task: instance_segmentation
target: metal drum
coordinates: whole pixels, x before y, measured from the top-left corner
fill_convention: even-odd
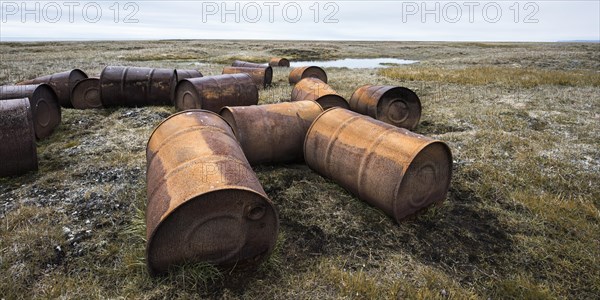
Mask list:
[[[48,84],[40,84],[37,85],[0,86],[0,100],[5,99],[28,98],[30,103],[29,107],[31,108],[32,112],[35,135],[37,139],[43,139],[51,135],[61,122],[61,108],[59,105],[57,97],[53,89]]]
[[[93,109],[104,108],[101,101],[100,90],[100,82],[99,78],[90,78],[79,81],[75,86],[72,91],[71,101],[74,108],[79,109]]]
[[[173,90],[177,83],[177,77],[174,69],[157,69],[138,67],[106,66],[103,70],[100,76],[101,99],[104,107],[116,107],[120,106],[133,107],[172,105]]]
[[[290,67],[290,63],[288,59],[282,58],[271,58],[269,64],[270,66],[275,67]]]
[[[174,104],[178,110],[195,109],[203,109],[218,113],[222,107],[229,106],[241,106],[256,105],[258,102],[258,90],[250,75],[243,73],[238,74],[229,74],[186,79],[182,80],[177,86]]]
[[[18,99],[0,100],[0,177],[20,175],[38,169],[38,162],[36,148],[36,143],[33,124],[33,119],[29,99],[25,98]]]
[[[325,109],[333,107],[340,107],[349,109],[350,107],[347,101],[327,84],[316,78],[306,78],[301,80],[294,87],[292,91],[291,98],[292,101],[301,101],[305,100],[314,101],[320,104]]]
[[[265,163],[270,164],[276,163],[299,162],[303,160],[303,143],[308,129],[316,117],[323,111],[318,103],[311,101],[299,101],[297,102],[286,102],[274,104],[236,107],[226,107],[221,110],[220,114],[231,126],[248,160],[252,165]]]
[[[203,77],[203,75],[200,71],[191,69],[190,70],[180,69],[176,69],[177,80],[180,81],[184,79],[190,78],[194,78]]]
[[[222,74],[234,74],[245,73],[251,76],[257,87],[267,88],[266,87],[271,85],[273,73],[272,68],[269,66],[261,68],[237,67],[224,67]]]
[[[290,72],[289,77],[289,84],[295,84],[305,78],[317,78],[327,84],[328,79],[326,73],[322,68],[315,66],[307,66],[295,68]]]
[[[449,188],[452,168],[452,157],[450,149],[445,143],[399,128],[351,111],[339,108],[332,108],[320,115],[313,123],[307,134],[304,146],[305,161],[309,167],[324,176],[330,178],[362,200],[384,211],[398,222],[408,216],[412,215],[434,203],[443,201]]]
[[[357,89],[352,95],[349,102],[351,109],[356,112],[367,115],[389,124],[413,130],[418,125],[421,115],[421,103],[419,97],[411,90],[407,88],[395,86],[384,86],[366,85]]]
[[[146,148],[147,166],[147,184],[148,202],[146,214],[147,244],[147,261],[150,272],[154,274],[166,272],[171,266],[196,262],[206,262],[223,266],[250,267],[255,266],[270,255],[275,245],[279,224],[277,212],[268,198],[240,148],[231,129],[219,115],[204,110],[189,110],[172,115],[156,127],[149,140]]]
[[[68,108],[72,108],[73,106],[70,99],[72,90],[78,82],[89,77],[85,73],[78,69],[73,69],[73,70],[57,73],[52,75],[48,75],[25,81],[16,84],[19,85],[25,85],[46,84],[50,85],[56,94],[59,103],[61,107]]]
[[[267,64],[260,64],[237,60],[232,63],[233,68],[234,67],[241,67],[260,68],[264,68],[268,66]]]

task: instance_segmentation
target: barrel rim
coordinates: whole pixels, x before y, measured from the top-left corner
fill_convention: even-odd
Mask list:
[[[429,143],[425,143],[414,151],[410,158],[408,167],[404,171],[404,175],[412,167],[412,163],[418,155],[419,156],[424,149],[433,145],[441,145],[445,148],[449,163],[448,182],[445,187],[446,193],[446,197],[452,181],[453,158],[451,149],[446,142],[436,139],[432,139]],[[394,199],[392,209],[392,214],[394,219],[397,223],[401,223],[404,220],[410,219],[410,216],[415,215],[422,211],[434,203],[438,203],[443,201],[446,199],[442,199],[439,201],[430,203],[427,205],[417,210],[413,213],[405,216],[401,219],[398,218],[397,211],[397,207],[398,203],[397,199]],[[394,195],[396,198],[400,191],[401,186],[405,180],[405,176],[403,176],[394,189]],[[387,125],[394,126],[389,124]],[[404,129],[408,131],[408,129]]]
[[[187,109],[189,110],[185,110],[173,113],[164,119],[155,126],[148,139],[145,148],[147,152],[148,150],[148,146],[150,141],[159,127],[164,123],[171,119],[172,118],[184,113],[193,112],[201,112],[213,114],[217,116],[222,120],[231,128],[231,127],[224,118],[223,118],[218,114],[211,111],[206,110],[202,109]]]
[[[388,87],[381,95],[377,102],[377,109],[382,102],[383,101],[379,101],[384,98],[388,93],[392,93],[397,92],[402,93],[406,92],[413,98],[408,100],[414,100],[414,102],[418,107],[418,116],[415,121],[413,125],[408,128],[409,130],[413,130],[419,125],[422,114],[422,104],[420,99],[416,93],[411,89],[406,87],[400,86],[380,86],[383,88]],[[376,118],[379,118],[378,114]],[[376,109],[376,114],[378,111]],[[391,124],[395,126],[397,125]]]
[[[270,253],[274,250],[278,234],[279,236],[279,214],[273,202],[269,199],[268,195],[259,192],[250,188],[241,186],[224,186],[207,192],[198,194],[191,197],[174,208],[169,211],[166,215],[162,216],[152,232],[147,236],[146,249],[145,253],[146,255],[147,267],[151,275],[161,274],[154,267],[153,269],[149,256],[151,245],[154,241],[154,238],[157,232],[161,227],[160,225],[167,221],[175,211],[179,210],[192,203],[194,199],[200,198],[209,194],[220,192],[227,190],[233,190],[247,192],[256,195],[267,203],[271,207],[275,219],[274,226],[275,238],[274,243],[267,252]]]

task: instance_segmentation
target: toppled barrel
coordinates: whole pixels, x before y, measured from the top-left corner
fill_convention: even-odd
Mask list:
[[[0,99],[5,99],[28,98],[30,103],[29,107],[31,108],[36,139],[43,139],[51,135],[61,122],[61,108],[54,90],[48,84],[38,84],[35,85],[0,86]]]
[[[299,162],[303,160],[303,143],[308,129],[316,117],[323,111],[318,103],[311,101],[299,101],[273,104],[238,107],[226,107],[221,110],[220,114],[231,126],[249,162],[253,165],[265,163],[269,164],[291,162]]]
[[[241,106],[256,105],[258,102],[258,90],[250,75],[243,73],[238,74],[229,74],[186,79],[182,80],[177,86],[174,104],[179,111],[190,109],[203,109],[218,113],[222,107],[229,106]]]
[[[269,65],[273,67],[290,67],[290,63],[288,59],[284,58],[281,58],[275,57],[270,59]]]
[[[320,104],[325,109],[333,107],[340,107],[349,109],[350,107],[347,101],[327,84],[316,78],[307,78],[300,80],[294,87],[291,94],[291,101],[300,101],[305,100],[314,101]]]
[[[243,61],[237,60],[232,63],[233,68],[234,67],[240,67],[259,68],[264,68],[268,66],[269,65],[264,64],[260,64]]]
[[[172,266],[185,263],[204,262],[225,266],[248,267],[257,265],[273,251],[278,231],[278,215],[273,205],[266,195],[255,174],[249,165],[230,127],[219,115],[204,110],[191,110],[174,114],[158,125],[149,139],[146,150],[147,164],[147,184],[148,202],[146,214],[147,246],[147,261],[150,271],[154,274],[166,272]]]
[[[419,97],[411,90],[407,88],[395,86],[386,86],[366,85],[357,89],[352,95],[349,102],[351,109],[356,112],[367,115],[389,124],[412,130],[418,125],[421,115],[421,103]]]
[[[72,108],[73,106],[71,102],[71,94],[72,90],[78,82],[89,77],[84,72],[78,69],[74,69],[72,70],[44,76],[18,83],[16,85],[25,85],[46,84],[50,85],[58,98],[59,105],[65,108]]]
[[[235,74],[244,73],[250,75],[257,86],[265,88],[271,85],[272,81],[273,72],[271,66],[259,68],[239,67],[224,67],[222,74]]]
[[[103,70],[100,76],[101,99],[104,107],[113,107],[117,106],[136,107],[159,105],[172,105],[173,90],[177,83],[177,77],[174,69],[166,69],[137,67],[107,66]]]
[[[71,101],[74,108],[79,109],[97,109],[103,107],[101,100],[100,91],[100,78],[88,78],[83,80],[82,80],[76,84],[72,91]]]
[[[192,69],[177,69],[175,70],[176,72],[177,80],[180,81],[184,79],[190,78],[194,78],[203,77],[203,75],[200,71]]]
[[[327,83],[328,79],[326,73],[322,68],[315,66],[307,66],[295,68],[290,72],[289,77],[289,84],[295,84],[305,78],[315,78],[319,79],[325,83]]]
[[[20,175],[30,171],[36,171],[38,167],[36,144],[33,125],[33,119],[29,101],[26,97],[19,99],[0,100],[0,177]]]
[[[450,183],[452,164],[452,156],[449,147],[444,143],[376,120],[344,109],[332,108],[320,115],[313,123],[307,134],[304,146],[304,154],[307,165],[320,174],[333,180],[362,200],[384,211],[398,222],[433,203],[440,202],[445,199]]]

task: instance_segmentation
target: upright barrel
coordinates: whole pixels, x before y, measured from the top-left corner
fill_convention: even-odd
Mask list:
[[[147,264],[152,274],[167,272],[171,266],[196,262],[205,262],[225,266],[249,267],[257,265],[273,251],[278,230],[278,215],[245,157],[231,129],[220,116],[211,112],[199,110],[189,110],[172,115],[160,124],[151,135],[146,148],[148,202],[146,214],[147,244]]]
[[[251,165],[293,162],[303,161],[303,143],[308,129],[316,117],[323,111],[318,103],[311,101],[297,101],[263,105],[232,107],[224,107],[220,114],[231,126],[247,158]]]
[[[412,215],[434,203],[444,200],[449,189],[452,166],[452,156],[449,147],[444,143],[376,120],[342,108],[332,108],[320,115],[313,123],[307,134],[304,146],[304,154],[307,165],[318,173],[333,180],[362,200],[382,210],[399,222],[406,217]]]
[[[421,115],[421,103],[419,97],[411,90],[405,87],[391,86],[366,85],[357,89],[352,95],[349,102],[351,109],[356,112],[367,115],[384,122],[399,127],[406,128],[412,130],[418,125]]]
[[[260,68],[264,68],[268,66],[267,64],[260,64],[243,61],[237,60],[235,60],[232,64],[233,67],[241,67]]]
[[[350,108],[348,102],[327,84],[316,78],[309,78],[311,77],[300,80],[294,87],[291,94],[291,101],[301,101],[305,100],[314,101],[320,104],[325,109],[333,107],[340,107],[348,109]]]
[[[269,65],[273,67],[290,67],[290,63],[288,59],[284,58],[275,57],[270,59]]]
[[[39,84],[35,85],[0,86],[0,100],[5,99],[28,98],[30,103],[29,107],[31,108],[32,112],[35,135],[37,139],[43,139],[51,135],[61,122],[61,108],[54,90],[48,84]]]
[[[79,109],[97,109],[103,107],[101,100],[100,91],[100,78],[88,78],[83,80],[82,80],[76,84],[72,91],[71,101],[74,108]]]
[[[103,69],[100,77],[101,99],[104,107],[117,107],[119,106],[132,107],[171,105],[172,103],[173,90],[177,83],[177,77],[174,69],[166,69],[138,67],[108,66]]]
[[[289,84],[295,84],[305,78],[315,78],[319,79],[327,84],[328,80],[326,73],[322,68],[315,66],[307,66],[295,68],[290,72],[289,77]]]
[[[222,74],[235,74],[244,73],[250,75],[255,83],[259,87],[265,88],[271,85],[272,81],[273,72],[271,66],[261,68],[237,67],[224,67]]]
[[[33,118],[30,106],[30,101],[26,98],[10,99],[0,101],[0,177],[20,175],[30,171],[36,171],[38,168],[38,163],[35,137],[33,123]]]
[[[222,107],[229,106],[241,106],[256,105],[258,102],[258,90],[250,75],[243,73],[238,74],[229,74],[186,79],[182,80],[177,86],[174,104],[179,111],[190,109],[203,109],[218,113]]]
[[[70,99],[72,90],[78,82],[89,77],[84,72],[78,69],[74,69],[72,70],[44,76],[18,83],[16,85],[25,85],[48,84],[53,90],[58,98],[59,105],[65,108],[72,108],[73,106]]]

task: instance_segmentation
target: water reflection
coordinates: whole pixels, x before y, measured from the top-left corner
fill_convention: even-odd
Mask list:
[[[364,68],[382,68],[396,65],[417,63],[419,61],[390,58],[366,58],[362,59],[352,58],[348,58],[344,59],[323,61],[291,61],[291,67],[312,66],[327,67],[331,67]]]

